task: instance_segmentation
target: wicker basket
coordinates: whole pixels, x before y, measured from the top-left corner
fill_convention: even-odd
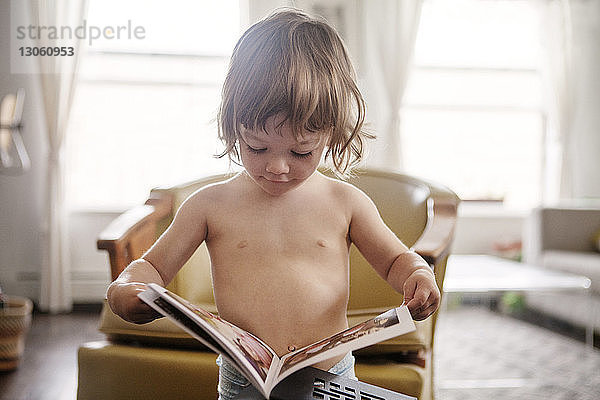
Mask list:
[[[3,308],[0,308],[0,371],[9,371],[17,368],[24,352],[25,337],[31,323],[32,302],[27,298],[12,296],[3,296],[5,301]]]

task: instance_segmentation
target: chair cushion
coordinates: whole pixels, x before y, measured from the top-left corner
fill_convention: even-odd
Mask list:
[[[80,346],[78,353],[78,400],[116,399],[139,400],[145,399],[212,400],[217,398],[218,369],[216,362],[217,355],[213,353],[187,350],[177,350],[116,344],[107,342],[91,342]]]
[[[146,324],[136,324],[127,322],[122,319],[112,312],[105,299],[101,315],[99,330],[106,335],[109,340],[116,342],[132,342],[149,345],[204,350],[209,349],[165,317]],[[214,305],[207,304],[200,306],[211,312],[216,312]]]
[[[424,400],[431,400],[431,376],[429,376],[431,369],[426,369],[410,364],[399,363],[384,359],[386,358],[363,360],[359,355],[355,367],[357,378],[365,382]],[[364,399],[368,399],[368,397],[360,397]],[[432,362],[429,358],[427,362]]]
[[[576,326],[586,328],[592,323],[596,332],[600,332],[600,313],[593,310],[600,310],[600,296],[589,296],[586,294],[574,292],[553,292],[549,293],[539,292],[531,292],[526,294],[526,301],[527,307],[541,312],[547,315],[569,323]]]
[[[78,353],[78,400],[113,399],[125,399],[132,400],[153,398],[160,399],[213,399],[217,397],[216,387],[218,379],[218,368],[215,362],[217,354],[193,351],[170,350],[113,344],[108,342],[91,342],[80,346]],[[432,397],[422,395],[431,389],[428,387],[430,380],[425,369],[413,365],[394,363],[383,359],[364,361],[357,357],[356,369],[357,375],[363,381],[420,398],[428,399]]]
[[[433,319],[429,318],[423,321],[415,321],[416,331],[358,350],[353,353],[363,355],[370,355],[389,354],[409,352],[416,352],[420,350],[429,349],[431,345]],[[386,310],[355,310],[349,313],[348,320],[349,326],[353,326],[357,324],[372,318],[378,315]]]

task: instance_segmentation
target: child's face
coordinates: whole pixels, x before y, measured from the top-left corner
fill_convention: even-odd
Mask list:
[[[268,118],[265,125],[266,132],[261,129],[249,130],[242,127],[241,131],[240,150],[241,161],[251,179],[262,189],[270,195],[279,196],[293,190],[304,182],[314,173],[318,166],[324,149],[326,140],[324,133],[304,131],[302,136],[296,140],[290,127],[287,122],[278,128],[282,116]]]

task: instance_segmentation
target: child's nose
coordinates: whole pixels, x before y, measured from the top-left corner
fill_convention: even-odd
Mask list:
[[[274,157],[269,159],[266,166],[266,171],[272,174],[276,174],[276,175],[289,173],[289,166],[286,160],[282,157]]]

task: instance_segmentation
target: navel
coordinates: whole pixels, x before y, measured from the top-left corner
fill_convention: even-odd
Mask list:
[[[325,240],[320,239],[320,240],[317,241],[317,245],[324,248],[327,247],[327,244]]]
[[[248,242],[246,240],[242,240],[244,241],[241,241],[237,244],[237,248],[244,248],[248,246]]]

